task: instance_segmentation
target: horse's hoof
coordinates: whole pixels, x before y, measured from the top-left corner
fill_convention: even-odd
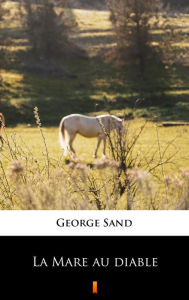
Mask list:
[[[102,157],[102,159],[106,159],[106,155],[103,154]]]
[[[97,156],[96,154],[95,154],[93,154],[93,158],[95,158],[96,160]]]
[[[69,154],[67,150],[65,150],[63,152],[63,156],[65,157],[69,155],[67,154]]]
[[[77,158],[76,154],[75,153],[71,153],[70,155],[73,160],[76,160]]]

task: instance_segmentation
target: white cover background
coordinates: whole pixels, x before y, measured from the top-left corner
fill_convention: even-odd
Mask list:
[[[103,236],[111,236],[115,235],[120,236],[155,236],[159,235],[163,236],[170,235],[175,236],[173,235],[185,236],[189,235],[189,211],[38,211],[0,211],[0,235],[3,236],[40,236],[38,235],[47,236],[53,235],[62,236]],[[58,227],[56,223],[58,218],[71,219],[100,219],[100,223],[103,224],[103,219],[106,218],[116,220],[127,219],[131,219],[133,223],[132,227],[127,228],[117,227],[118,228],[110,227],[105,228],[101,226],[97,228],[79,227],[74,228],[72,227]]]

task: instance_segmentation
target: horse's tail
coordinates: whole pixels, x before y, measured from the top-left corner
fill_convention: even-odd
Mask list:
[[[59,140],[61,148],[64,150],[64,155],[68,154],[67,153],[68,148],[67,147],[66,134],[65,129],[64,118],[63,118],[60,124],[59,131]]]
[[[5,118],[3,114],[4,113],[0,113],[0,140],[2,143],[3,145],[3,139],[1,135],[1,132],[5,125]]]

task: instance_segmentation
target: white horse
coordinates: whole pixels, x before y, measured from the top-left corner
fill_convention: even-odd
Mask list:
[[[119,135],[122,132],[123,120],[113,115],[102,115],[95,117],[90,117],[79,114],[73,114],[65,117],[61,120],[59,130],[59,139],[61,147],[64,151],[65,156],[69,150],[73,154],[75,154],[75,150],[73,148],[73,142],[77,133],[85,137],[90,138],[97,137],[98,139],[97,146],[94,154],[95,159],[97,156],[98,149],[102,140],[103,140],[103,155],[105,158],[106,152],[106,140],[107,136],[115,128]]]

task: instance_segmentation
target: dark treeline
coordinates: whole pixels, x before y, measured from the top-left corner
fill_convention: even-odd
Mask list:
[[[181,7],[179,8],[189,7],[189,1],[187,0],[163,0],[163,1],[166,5],[169,4],[171,8],[177,8]]]
[[[106,9],[108,0],[64,0],[65,4],[66,2],[67,7],[73,8],[92,9]],[[177,9],[181,8],[182,9],[188,7],[189,7],[189,1],[187,0],[162,0],[163,4],[168,5],[169,3],[170,8],[173,9]],[[55,0],[51,2],[53,2],[58,5],[60,1],[59,0]],[[21,2],[23,0],[18,0],[18,2]],[[11,1],[15,2],[17,1],[13,0]],[[35,0],[32,1],[35,2]]]

